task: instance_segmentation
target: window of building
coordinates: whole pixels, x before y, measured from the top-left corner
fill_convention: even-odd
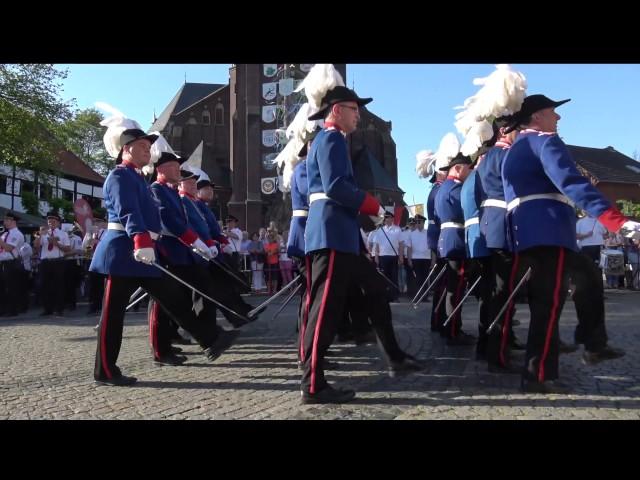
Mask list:
[[[39,198],[42,200],[46,200],[53,197],[53,189],[51,185],[47,184],[39,184]]]
[[[202,124],[205,125],[210,125],[210,114],[208,110],[204,110],[202,114]]]
[[[74,202],[74,193],[73,191],[65,190],[67,189],[61,190],[60,189],[58,190],[62,192],[62,198],[69,201]]]
[[[223,105],[219,103],[219,104],[216,105],[215,112],[215,125],[222,126],[224,125],[224,109]]]
[[[12,191],[12,184],[11,186],[12,181],[10,177],[4,175],[0,175],[0,193],[10,194]]]

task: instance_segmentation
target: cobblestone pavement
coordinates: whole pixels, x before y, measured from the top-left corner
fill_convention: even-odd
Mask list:
[[[291,305],[274,321],[271,317],[279,305],[271,306],[258,321],[244,328],[236,344],[213,363],[206,362],[196,345],[183,346],[189,361],[180,367],[156,366],[152,363],[148,342],[146,317],[144,313],[131,314],[126,317],[123,343],[118,363],[125,374],[137,376],[140,381],[133,387],[111,387],[94,385],[92,378],[96,339],[93,328],[98,318],[78,314],[40,319],[37,311],[15,318],[0,318],[0,419],[639,419],[640,412],[640,293],[607,290],[607,320],[610,343],[626,349],[627,355],[623,358],[588,367],[581,363],[581,351],[561,357],[561,379],[573,387],[571,395],[522,394],[518,390],[519,376],[487,373],[485,364],[475,361],[473,347],[447,347],[439,338],[426,331],[426,315],[430,302],[417,312],[403,304],[393,304],[394,325],[402,348],[426,362],[427,368],[422,372],[397,379],[389,378],[376,346],[333,345],[331,361],[339,362],[341,369],[327,372],[329,381],[357,390],[356,400],[343,405],[301,405],[294,342],[295,306]],[[568,342],[572,340],[576,319],[573,304],[568,302],[561,317],[561,337]],[[520,304],[516,316],[522,323],[514,329],[521,340],[526,340],[529,313],[527,306]],[[466,331],[475,331],[476,303],[470,300],[463,313]]]

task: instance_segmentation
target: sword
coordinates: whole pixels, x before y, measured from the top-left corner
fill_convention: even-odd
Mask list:
[[[229,269],[229,267],[221,262],[217,262],[214,258],[209,258],[193,247],[191,250],[202,258],[215,265],[219,267],[223,271],[232,277],[237,281],[241,283],[244,287],[250,289],[251,287],[247,285],[245,281],[239,277]]]
[[[276,320],[275,319],[284,309],[303,285],[302,283],[299,283],[296,287],[286,299],[276,313],[273,315],[272,320]]]
[[[416,300],[420,294],[423,288],[427,285],[428,281],[432,275],[434,273],[438,263],[434,263],[434,265],[423,283],[418,290],[416,294],[410,303],[413,304]]]
[[[498,321],[501,316],[510,303],[524,283],[530,277],[531,273],[531,267],[529,267],[506,301],[492,323],[488,328],[486,334],[490,334],[497,324]]]
[[[129,303],[133,302],[140,293],[144,291],[145,290],[141,287],[139,287],[131,296],[129,300]]]
[[[133,307],[135,305],[147,297],[148,293],[146,291],[144,294],[139,297],[134,301],[127,306],[125,310],[127,311]]]
[[[449,316],[445,321],[443,324],[443,327],[446,327],[450,321],[456,313],[462,306],[464,302],[468,297],[480,281],[482,278],[481,274],[476,280],[472,286],[470,287],[465,295]]]
[[[400,292],[400,290],[398,286],[391,280],[380,270],[376,268],[376,271],[391,285],[399,292]]]
[[[259,311],[271,303],[277,298],[286,292],[286,290],[300,280],[300,275],[297,275],[293,280],[283,287],[282,286],[281,290],[269,298],[249,312],[248,311],[248,316],[252,316]]]
[[[438,281],[446,271],[446,265],[445,263],[440,271],[434,280],[428,287],[418,300],[412,305],[414,309],[417,309],[419,304],[421,303],[423,299],[428,293],[437,283]]]
[[[150,263],[163,272],[202,297],[208,300],[212,303],[226,311],[250,323],[250,319],[243,315],[239,314],[223,304],[215,300],[194,287],[179,277],[160,265],[156,262]],[[251,316],[251,312],[249,312],[249,316]]]

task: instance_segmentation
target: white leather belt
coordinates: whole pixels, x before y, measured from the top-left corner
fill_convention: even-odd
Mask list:
[[[328,199],[329,197],[323,192],[318,192],[316,193],[311,193],[309,196],[309,200],[310,204],[317,200]]]
[[[487,199],[482,202],[480,206],[483,207],[495,207],[507,209],[507,202],[503,200],[493,199]]]
[[[120,223],[114,222],[109,222],[107,228],[110,230],[126,231],[125,227]],[[154,241],[158,239],[159,237],[158,233],[148,231],[151,237]]]
[[[302,210],[293,210],[292,216],[295,217],[308,217],[308,211],[306,210]]]
[[[452,228],[464,228],[465,226],[464,224],[453,222],[446,222],[441,224],[441,229]]]
[[[465,220],[464,226],[465,228],[475,224],[479,224],[479,217],[473,217],[466,221]]]
[[[547,199],[557,201],[571,206],[575,205],[564,195],[559,193],[548,193],[546,194],[538,194],[528,195],[523,197],[519,197],[513,200],[507,204],[507,210],[510,211],[516,208],[521,204],[532,200],[543,199]]]
[[[433,225],[437,224],[436,223],[435,220],[428,220],[428,224]]]

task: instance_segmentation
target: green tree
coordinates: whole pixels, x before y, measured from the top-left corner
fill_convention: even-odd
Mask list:
[[[38,216],[40,216],[39,207],[39,202],[37,196],[32,192],[27,191],[23,191],[21,195],[22,204],[28,214]]]
[[[63,102],[59,97],[59,91],[62,85],[61,81],[66,78],[67,72],[58,70],[50,64],[0,64],[0,162],[36,170],[56,168],[56,156],[62,145],[56,136],[59,125],[71,116],[70,102]]]
[[[108,174],[113,165],[113,161],[109,156],[104,147],[103,138],[106,128],[101,126],[100,123],[104,118],[102,114],[97,110],[93,108],[76,111],[73,117],[64,122],[59,130],[60,136],[66,147],[81,158],[86,163],[97,172],[105,176]]]
[[[640,218],[640,204],[634,202],[629,200],[620,200],[616,202],[616,203],[622,213],[626,216],[636,218]]]

